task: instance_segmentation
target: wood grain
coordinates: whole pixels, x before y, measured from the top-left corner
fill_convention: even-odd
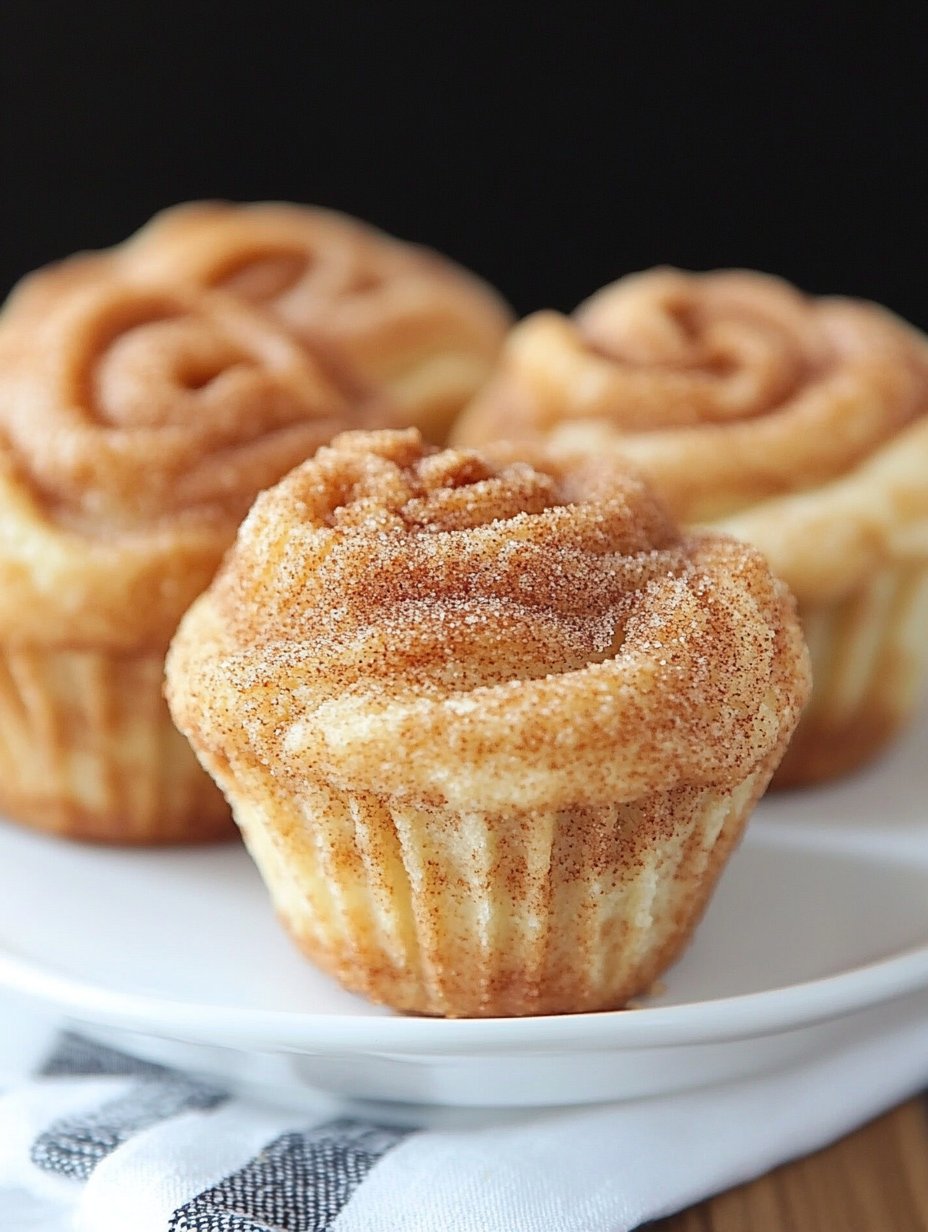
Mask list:
[[[928,1232],[928,1102],[914,1099],[820,1152],[781,1167],[755,1181],[715,1197],[672,1218],[648,1225],[649,1232]]]

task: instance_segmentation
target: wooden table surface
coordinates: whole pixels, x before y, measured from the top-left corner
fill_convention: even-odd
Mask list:
[[[711,1199],[672,1218],[648,1225],[649,1232],[928,1232],[928,1100],[922,1098],[903,1105],[833,1145],[809,1157],[790,1163],[755,1181]]]

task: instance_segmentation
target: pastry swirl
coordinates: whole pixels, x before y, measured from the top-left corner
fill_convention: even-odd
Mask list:
[[[181,614],[208,585],[254,497],[341,430],[422,422],[437,434],[473,393],[491,365],[508,319],[499,297],[451,263],[390,240],[346,218],[290,207],[211,206],[171,210],[130,241],[103,252],[79,255],[30,276],[13,292],[0,321],[0,811],[53,832],[102,841],[147,843],[203,840],[230,832],[229,809],[172,723],[162,691],[164,654]]]
[[[474,393],[490,371],[511,318],[501,298],[481,280],[433,252],[394,239],[348,216],[322,209],[279,203],[240,205],[199,201],[162,212],[121,248],[119,260],[144,277],[220,289],[259,308],[362,391],[389,395],[404,418],[437,437],[443,435],[450,417]]]
[[[623,279],[593,296],[570,318],[541,312],[513,330],[496,374],[457,424],[452,439],[468,445],[507,436],[517,454],[533,440],[564,453],[592,454],[638,468],[683,523],[735,535],[756,546],[795,593],[812,655],[815,693],[773,783],[792,785],[835,777],[871,757],[902,727],[916,706],[928,661],[922,633],[928,586],[928,343],[920,333],[877,305],[844,299],[808,297],[778,279],[751,272],[685,273],[657,269]]]
[[[254,495],[337,430],[351,411],[345,398],[290,340],[229,298],[179,289],[169,291],[108,279],[86,286],[66,299],[31,332],[29,349],[3,380],[0,416],[22,471],[29,475],[37,496],[63,518],[68,514],[93,522],[117,512],[130,522],[146,523],[188,511],[232,521],[245,513]]]
[[[0,324],[0,533],[0,631],[23,638],[22,611],[32,612],[28,638],[70,644],[165,645],[181,611],[207,583],[254,496],[343,427],[385,421],[381,408],[353,401],[288,335],[232,297],[180,287],[171,289],[101,271],[96,258],[86,265],[34,275],[11,301]]]
[[[343,434],[258,499],[214,583],[185,616],[168,654],[167,695],[175,721],[225,793],[282,921],[305,952],[350,988],[403,1010],[449,1015],[535,1014],[613,1008],[647,987],[684,946],[795,725],[808,688],[807,661],[791,597],[754,550],[720,536],[685,537],[639,479],[592,459],[569,462],[538,452],[529,462],[484,451],[430,449],[416,431]]]
[[[724,537],[682,538],[643,483],[588,462],[580,465],[501,463],[467,450],[435,453],[412,432],[343,435],[257,500],[217,581],[186,617],[169,656],[169,690],[175,718],[205,758],[261,763],[280,783],[299,781],[309,768],[345,790],[363,789],[416,801],[476,809],[592,806],[632,799],[651,789],[737,782],[767,758],[796,720],[805,692],[801,644],[789,595],[753,550]]]
[[[605,450],[638,467],[682,521],[726,526],[725,519],[762,507],[771,543],[751,540],[776,555],[776,501],[802,496],[810,528],[818,529],[822,520],[815,496],[830,504],[828,485],[852,475],[903,434],[918,427],[928,408],[928,348],[919,334],[877,305],[835,298],[813,299],[770,276],[741,271],[692,274],[663,269],[627,277],[591,297],[569,320],[552,313],[537,314],[513,331],[497,376],[460,421],[454,439],[469,444],[504,435],[513,439],[543,438],[556,447]],[[800,597],[821,599],[813,571],[792,573],[786,561],[777,560]],[[858,570],[852,567],[840,585],[847,590],[858,582]]]

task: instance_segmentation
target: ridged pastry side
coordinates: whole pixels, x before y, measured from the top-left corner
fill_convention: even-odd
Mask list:
[[[815,490],[768,501],[718,524],[719,528],[757,544],[776,572],[791,579],[800,597],[799,612],[811,656],[815,690],[774,779],[775,788],[827,781],[849,772],[879,756],[909,722],[922,699],[928,672],[928,605],[928,482],[928,418],[922,418],[885,444],[853,472]]]
[[[878,570],[859,590],[835,603],[799,609],[809,647],[815,684],[812,700],[774,777],[774,785],[783,788],[830,780],[872,760],[904,729],[923,700],[925,679],[928,675],[928,568],[897,566]]]
[[[349,986],[400,1008],[447,1015],[527,1014],[610,1007],[643,990],[688,938],[728,853],[785,747],[807,694],[807,664],[791,597],[752,549],[718,537],[684,539],[640,481],[591,464],[496,463],[474,452],[428,451],[415,432],[344,435],[258,500],[217,580],[183,620],[168,658],[168,694],[173,716],[228,797],[281,916],[304,950]]]
[[[250,802],[235,810],[246,841],[288,930],[306,954],[350,989],[399,1009],[444,1016],[531,1015],[617,1008],[648,987],[685,947],[770,772],[765,767],[731,790],[684,788],[648,795],[632,803],[597,808],[488,814],[417,808],[399,801],[311,784],[291,812],[276,814],[270,824]]]
[[[227,804],[214,784],[204,775],[186,741],[174,727],[163,697],[163,654],[109,654],[83,650],[5,649],[0,654],[0,813],[60,836],[92,841],[136,845],[203,842],[231,836],[234,831]]]

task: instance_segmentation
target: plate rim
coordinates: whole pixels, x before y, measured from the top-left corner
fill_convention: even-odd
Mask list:
[[[572,1014],[497,1018],[446,1019],[385,1014],[314,1014],[293,1010],[253,1010],[242,1007],[172,999],[153,994],[124,992],[59,972],[0,948],[0,988],[15,996],[50,1007],[81,1023],[174,1039],[180,1042],[261,1051],[329,1055],[352,1053],[406,1058],[571,1052],[581,1047],[615,1051],[707,1044],[772,1035],[825,1022],[907,996],[928,987],[928,938],[893,954],[828,975],[771,989],[673,1005]],[[752,837],[762,845],[809,850],[811,836],[775,824],[756,826]],[[837,842],[823,844],[835,854],[860,858],[864,855]],[[885,852],[878,859],[885,864],[907,863],[897,853]]]

